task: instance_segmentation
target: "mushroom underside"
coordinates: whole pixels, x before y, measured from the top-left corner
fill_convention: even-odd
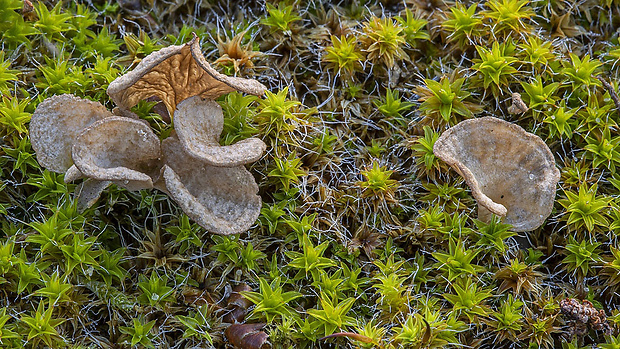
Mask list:
[[[115,103],[122,109],[129,110],[141,100],[157,97],[163,102],[171,116],[179,102],[193,96],[199,96],[213,100],[222,95],[236,90],[261,96],[267,88],[255,80],[226,76],[213,69],[205,59],[201,51],[198,38],[194,37],[189,43],[182,45],[170,46],[150,54],[142,60],[134,70],[112,82],[109,86],[107,92]]]

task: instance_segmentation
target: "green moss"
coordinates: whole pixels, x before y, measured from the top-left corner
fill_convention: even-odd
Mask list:
[[[620,49],[616,28],[620,25],[619,1],[566,3],[554,1],[492,0],[485,2],[361,1],[321,3],[314,1],[194,2],[36,1],[32,10],[20,0],[0,0],[0,289],[0,347],[225,347],[226,312],[237,311],[240,303],[228,304],[231,288],[246,283],[247,323],[263,322],[273,348],[334,346],[346,348],[482,347],[541,348],[618,347],[618,339],[594,328],[571,338],[569,317],[560,311],[559,301],[566,297],[587,299],[609,316],[610,327],[619,330],[620,204],[618,109],[600,77],[617,90]],[[37,105],[47,97],[68,92],[113,107],[105,91],[112,81],[164,46],[186,43],[195,31],[209,62],[228,55],[213,66],[223,73],[257,79],[269,88],[262,98],[232,92],[218,100],[226,117],[220,143],[227,146],[254,136],[269,144],[265,156],[247,168],[256,179],[264,206],[253,228],[236,236],[210,236],[159,191],[129,192],[115,185],[107,189],[93,208],[81,211],[73,197],[81,182],[65,184],[63,175],[40,168],[30,142],[28,124]],[[537,230],[516,234],[496,217],[491,222],[478,221],[477,204],[461,177],[433,154],[433,146],[441,133],[464,119],[496,115],[540,136],[549,145],[562,174],[552,214]],[[173,127],[155,102],[142,101],[132,110],[164,139],[172,135]],[[516,115],[508,112],[512,93],[519,92],[530,110]],[[226,43],[237,37],[242,53]]]

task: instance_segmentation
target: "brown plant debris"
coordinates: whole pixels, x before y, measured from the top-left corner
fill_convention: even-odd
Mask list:
[[[614,103],[617,111],[620,116],[620,99],[612,84],[610,83],[600,76],[595,77],[600,81],[603,86],[608,92],[610,95],[610,97]]]
[[[515,92],[516,93],[512,93],[512,105],[508,108],[508,112],[512,114],[521,114],[526,112],[530,109],[528,107],[523,101],[520,94]]]
[[[540,226],[550,214],[553,207],[556,185],[560,178],[560,174],[551,151],[540,137],[527,132],[519,126],[494,117],[484,117],[464,121],[449,129],[440,136],[434,146],[434,154],[447,163],[463,177],[469,186],[479,206],[478,216],[482,220],[488,221],[492,213],[504,217],[503,222],[513,225],[513,230],[518,232],[534,230]]]
[[[569,336],[571,337],[575,336],[581,337],[586,335],[589,329],[601,331],[606,335],[612,335],[612,329],[607,320],[606,315],[604,310],[597,310],[590,301],[586,300],[579,301],[579,300],[572,298],[566,298],[559,302],[561,312],[568,318],[569,328]]]
[[[245,291],[252,291],[251,287],[244,283],[241,283],[233,288],[233,290],[228,300],[228,304],[227,308],[228,312],[223,319],[224,322],[233,323],[240,323],[244,320],[249,308],[253,303],[242,295],[240,292]]]
[[[234,348],[241,349],[266,349],[271,348],[271,344],[268,341],[268,335],[263,331],[259,331],[266,325],[263,323],[259,323],[255,324],[231,324],[225,331],[225,335],[227,339]]]

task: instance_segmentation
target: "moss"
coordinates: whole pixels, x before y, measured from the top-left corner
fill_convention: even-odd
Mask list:
[[[608,315],[613,330],[619,331],[620,209],[618,112],[613,94],[599,78],[618,89],[620,1],[564,3],[552,1],[492,0],[485,2],[363,0],[326,3],[310,0],[253,2],[235,1],[36,1],[0,0],[0,324],[1,347],[225,347],[225,311],[239,310],[228,303],[231,287],[247,282],[247,323],[263,321],[273,348],[324,347],[324,341],[343,348],[486,347],[617,347],[619,340],[591,327],[581,332],[568,329],[558,301],[566,297],[586,299]],[[226,117],[221,145],[257,136],[269,143],[267,155],[247,168],[256,178],[264,204],[259,219],[249,231],[231,237],[209,236],[161,192],[129,192],[112,185],[92,209],[78,211],[72,193],[76,186],[39,167],[27,133],[30,116],[42,99],[67,92],[112,106],[105,91],[109,83],[160,47],[188,42],[193,31],[201,38],[203,53],[225,74],[256,78],[271,90],[262,99],[233,93],[219,99]],[[494,115],[519,125],[546,140],[562,173],[552,215],[535,231],[516,234],[494,217],[491,223],[477,220],[476,202],[458,174],[433,155],[433,144],[443,131],[466,118]],[[173,129],[155,102],[142,102],[133,110],[165,139]],[[520,93],[529,111],[509,114],[512,92]]]

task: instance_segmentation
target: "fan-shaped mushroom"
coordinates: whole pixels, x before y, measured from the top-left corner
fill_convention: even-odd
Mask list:
[[[463,121],[442,134],[434,145],[434,153],[458,172],[466,181],[479,205],[479,219],[488,220],[491,213],[504,217],[503,222],[513,225],[513,231],[530,231],[540,226],[552,211],[557,182],[560,178],[560,171],[556,168],[553,155],[545,143],[537,136],[527,132],[519,126],[494,117],[485,117]]]
[[[267,87],[255,80],[227,76],[216,71],[205,59],[201,51],[198,37],[195,34],[193,39],[188,44],[170,46],[150,54],[141,61],[135,69],[111,82],[106,92],[122,111],[128,111],[140,101],[155,96],[164,102],[171,116],[179,102],[193,96],[199,96],[213,100],[222,95],[236,90],[246,93],[262,96]]]
[[[163,174],[166,190],[169,194],[180,206],[187,215],[207,230],[219,234],[233,234],[247,230],[256,220],[260,212],[261,206],[261,198],[257,195],[258,187],[253,177],[243,166],[229,167],[216,167],[189,155],[183,148],[179,140],[174,137],[170,137],[163,141],[162,148],[166,164],[163,169]]]
[[[81,133],[73,146],[72,154],[76,166],[85,176],[103,181],[111,181],[131,190],[136,190],[153,187],[153,177],[157,177],[161,167],[160,160],[161,151],[159,138],[155,135],[150,127],[143,121],[124,117],[114,116],[96,122]]]
[[[71,147],[80,133],[86,128],[97,121],[112,116],[112,113],[99,103],[79,98],[69,94],[49,97],[39,104],[32,116],[30,124],[30,137],[33,148],[37,155],[37,159],[42,166],[53,172],[64,173],[72,166]],[[78,173],[72,171],[71,177],[79,177]]]
[[[219,141],[220,135],[223,129],[224,119],[221,107],[217,102],[210,100],[203,100],[199,95],[182,101],[177,107],[174,116],[174,127],[183,146],[191,155],[197,157],[214,166],[232,167],[256,161],[260,158],[266,149],[265,143],[257,138],[249,138],[228,146],[220,146]]]

